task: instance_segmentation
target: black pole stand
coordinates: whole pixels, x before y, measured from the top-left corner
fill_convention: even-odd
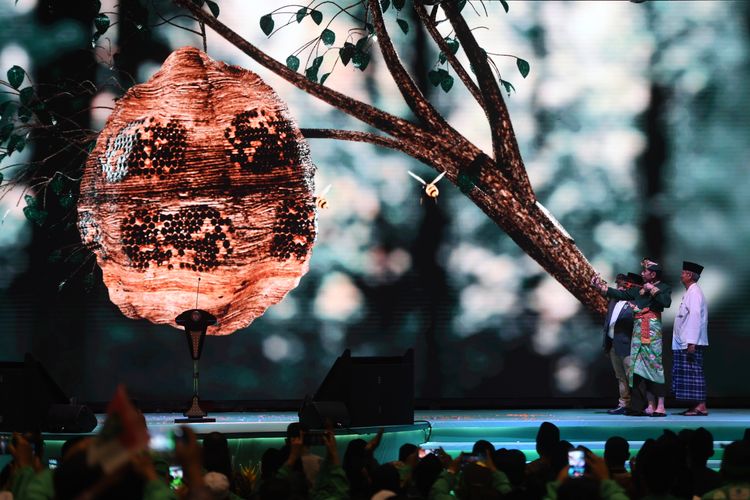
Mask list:
[[[192,309],[181,313],[175,320],[177,324],[184,326],[189,349],[193,362],[193,394],[190,407],[182,414],[188,418],[175,419],[175,423],[198,423],[215,422],[215,418],[208,418],[206,412],[200,407],[199,396],[199,378],[198,361],[202,353],[203,344],[205,339],[207,327],[216,324],[216,317],[205,311],[197,309]]]

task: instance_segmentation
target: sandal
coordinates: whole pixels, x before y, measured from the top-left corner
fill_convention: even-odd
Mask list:
[[[657,412],[655,411],[649,416],[654,417],[665,417],[668,415],[665,413],[661,412]]]
[[[700,410],[694,409],[693,410],[689,410],[682,413],[682,415],[687,416],[707,416],[709,415],[708,411],[704,412]]]

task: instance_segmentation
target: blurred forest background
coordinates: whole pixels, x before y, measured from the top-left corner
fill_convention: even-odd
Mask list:
[[[511,1],[507,15],[499,1],[474,2],[463,11],[476,36],[490,54],[512,54],[530,62],[531,73],[523,79],[513,57],[492,56],[502,75],[515,88],[506,99],[531,182],[540,201],[559,219],[591,262],[609,280],[618,272],[638,272],[643,255],[662,262],[674,293],[665,321],[668,346],[674,314],[684,291],[678,279],[683,259],[706,266],[700,284],[709,300],[711,348],[706,358],[710,396],[749,397],[750,387],[739,374],[750,353],[749,281],[750,203],[750,101],[746,98],[750,67],[750,1],[623,2]],[[347,347],[356,355],[398,355],[412,346],[416,351],[417,398],[528,399],[595,397],[616,399],[616,383],[601,347],[601,319],[593,317],[449,182],[441,181],[439,202],[420,203],[421,187],[406,174],[410,169],[429,181],[438,174],[404,155],[374,146],[318,139],[310,141],[319,190],[331,183],[329,209],[318,214],[319,233],[308,273],[288,296],[250,326],[227,337],[207,339],[201,364],[201,395],[210,400],[299,399],[315,390],[337,356]],[[20,185],[0,201],[0,360],[20,360],[27,351],[39,358],[66,392],[85,401],[106,401],[120,381],[140,400],[176,400],[191,394],[191,362],[180,331],[125,318],[109,300],[99,273],[85,251],[67,251],[79,241],[75,224],[28,221]],[[164,0],[102,0],[101,12],[110,12],[111,27],[93,42],[95,9],[86,0],[0,0],[0,76],[15,64],[26,69],[34,86],[77,81],[90,90],[58,107],[84,129],[101,130],[115,99],[133,84],[147,80],[172,50],[183,45],[201,46],[201,37],[163,22],[180,12]],[[404,10],[389,9],[385,17],[403,61],[448,121],[486,151],[492,151],[485,115],[458,81],[448,93],[430,84],[426,75],[438,63],[438,50],[421,28],[407,0]],[[268,39],[259,28],[259,18],[283,4],[275,1],[221,0],[219,19],[281,62],[323,29],[307,17]],[[256,71],[286,101],[300,128],[362,128],[357,122],[274,76],[209,30],[207,44],[209,56]],[[404,117],[409,113],[375,47],[366,72],[338,65],[324,84]],[[6,184],[18,170],[14,164],[45,159],[54,145],[30,145],[0,162]],[[351,19],[336,19],[339,47]],[[75,186],[52,208],[69,210]],[[197,29],[188,19],[173,21]],[[396,21],[407,21],[407,34]],[[7,92],[0,101],[18,98]]]

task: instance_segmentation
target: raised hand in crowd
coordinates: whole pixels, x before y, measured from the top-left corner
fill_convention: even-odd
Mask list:
[[[42,468],[38,456],[35,456],[33,447],[31,441],[26,438],[23,434],[17,433],[13,433],[12,437],[12,441],[9,447],[9,450],[13,458],[15,466],[18,469],[25,467],[32,467],[36,472]]]
[[[182,467],[184,482],[189,491],[199,490],[205,487],[202,468],[202,451],[195,434],[189,427],[184,426],[179,428],[182,436],[175,440],[175,458]]]
[[[379,445],[381,441],[384,432],[384,428],[380,428],[376,435],[366,444],[365,450],[372,453]]]
[[[335,436],[332,430],[326,430],[323,436],[325,446],[327,450],[327,460],[333,465],[340,465],[340,460],[337,447]]]

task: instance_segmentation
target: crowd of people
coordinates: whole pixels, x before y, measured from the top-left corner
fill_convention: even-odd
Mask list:
[[[53,470],[43,466],[44,445],[39,434],[14,434],[10,450],[13,460],[0,474],[0,500],[85,499],[242,499],[356,499],[544,499],[745,499],[750,498],[750,428],[741,439],[725,446],[719,473],[706,465],[715,452],[712,434],[704,428],[674,432],[665,430],[660,436],[645,441],[635,457],[631,455],[628,441],[615,435],[607,440],[602,458],[585,448],[561,439],[559,427],[544,421],[538,431],[536,441],[537,459],[530,462],[521,450],[496,448],[487,440],[476,441],[471,451],[452,457],[440,449],[424,450],[414,444],[403,444],[397,455],[380,464],[375,456],[383,431],[369,441],[358,439],[349,442],[345,452],[340,458],[334,432],[312,433],[295,423],[289,425],[284,447],[266,449],[258,465],[233,464],[228,443],[224,435],[214,432],[199,441],[189,427],[180,428],[171,461],[181,467],[183,483],[176,485],[168,458],[131,444],[140,442],[124,425],[118,424],[119,437],[102,447],[100,443],[108,425],[97,437],[74,438],[63,445],[59,466]],[[570,459],[576,451],[584,458],[579,471]],[[129,443],[129,450],[122,455],[122,443]],[[312,452],[325,450],[322,456]]]

